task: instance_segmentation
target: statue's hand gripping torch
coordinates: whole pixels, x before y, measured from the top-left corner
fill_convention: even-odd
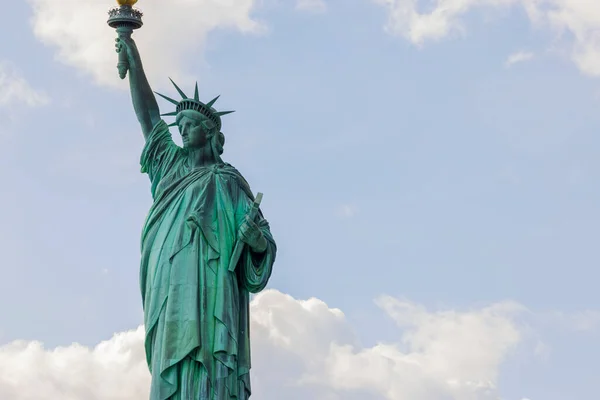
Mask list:
[[[109,17],[108,21],[108,25],[116,29],[117,34],[120,39],[126,38],[130,38],[134,29],[138,29],[143,25],[142,20],[142,12],[132,7],[138,0],[117,0],[119,7],[111,8],[108,13]],[[122,49],[119,53],[119,57],[117,66],[120,78],[124,79],[129,68],[126,49]]]

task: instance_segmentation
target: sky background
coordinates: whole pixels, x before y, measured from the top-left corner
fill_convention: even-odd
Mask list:
[[[220,94],[216,109],[238,111],[223,118],[226,141],[224,159],[242,171],[254,190],[266,193],[262,207],[279,247],[270,287],[252,302],[253,399],[378,400],[586,400],[599,398],[600,344],[599,252],[600,222],[600,9],[595,0],[170,0],[140,0],[145,26],[134,34],[153,90],[175,97],[169,76],[191,95],[196,79],[205,102]],[[131,104],[127,81],[117,78],[114,31],[105,24],[109,0],[30,0],[3,4],[0,56],[0,398],[10,400],[141,400],[147,398],[149,379],[142,347],[142,310],[138,279],[140,231],[151,201],[148,178],[140,173],[139,156],[144,141]],[[162,113],[173,111],[170,103],[159,101]]]

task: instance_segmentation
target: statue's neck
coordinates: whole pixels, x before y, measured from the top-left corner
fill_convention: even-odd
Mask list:
[[[214,154],[210,145],[208,145],[198,149],[188,149],[188,163],[191,169],[213,165],[218,163],[222,163],[222,159]]]

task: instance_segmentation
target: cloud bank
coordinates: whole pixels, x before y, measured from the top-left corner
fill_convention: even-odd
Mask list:
[[[511,7],[520,7],[534,27],[549,29],[558,37],[565,38],[571,59],[583,73],[593,76],[600,76],[600,10],[597,0],[439,0],[432,1],[415,0],[371,0],[388,9],[388,18],[386,29],[390,34],[400,36],[418,46],[423,45],[427,42],[438,41],[449,36],[465,34],[466,30],[462,18],[469,12],[486,9],[507,9]]]
[[[506,68],[509,68],[516,64],[525,62],[529,61],[533,59],[535,55],[531,52],[521,51],[519,51],[508,56],[508,57],[504,64]]]
[[[370,0],[388,10],[388,18],[385,28],[388,33],[402,37],[418,46],[452,36],[463,35],[467,30],[462,19],[469,13],[480,10],[521,8],[534,27],[548,30],[564,40],[569,56],[584,74],[600,77],[600,9],[594,0]],[[187,57],[202,50],[207,35],[214,29],[225,28],[253,34],[264,32],[266,28],[251,15],[259,0],[232,0],[225,2],[214,0],[146,0],[143,5],[145,26],[133,35],[139,45],[150,80],[161,83],[167,75],[182,81],[192,80],[191,74],[182,69]],[[97,84],[126,88],[116,76],[116,55],[114,51],[114,33],[106,24],[106,3],[93,0],[27,0],[33,8],[33,31],[40,41],[56,48],[56,59],[89,74]],[[328,8],[325,0],[296,0],[296,9],[322,13]],[[178,20],[177,24],[165,23]]]
[[[368,347],[361,346],[343,312],[332,308],[318,299],[298,300],[274,290],[268,290],[256,296],[251,303],[253,352],[253,398],[269,400],[292,399],[330,400],[335,399],[487,400],[497,399],[498,368],[514,347],[523,341],[523,333],[514,318],[523,310],[517,303],[504,302],[469,311],[430,311],[419,305],[385,296],[378,299],[376,304],[398,325],[397,342]],[[143,327],[120,333],[92,348],[76,345],[46,350],[41,343],[19,341],[0,347],[0,398],[16,400],[146,400],[148,396],[149,375],[145,365],[143,349]]]
[[[33,88],[27,81],[11,63],[0,61],[0,107],[15,105],[25,105],[30,107],[34,107],[44,105],[49,102],[49,97],[44,93]]]
[[[139,7],[144,13],[144,26],[138,31],[134,32],[134,37],[142,54],[149,81],[160,82],[165,81],[167,76],[187,80],[187,71],[180,69],[188,55],[202,49],[208,33],[217,28],[233,29],[245,33],[257,33],[263,30],[262,25],[250,16],[257,0],[231,0],[227,1],[211,0],[145,0]],[[33,11],[33,30],[36,37],[44,43],[56,48],[56,60],[79,69],[92,77],[97,84],[110,86],[125,87],[118,78],[116,69],[117,59],[114,46],[115,32],[106,23],[109,4],[103,1],[89,0],[26,0],[31,4]]]

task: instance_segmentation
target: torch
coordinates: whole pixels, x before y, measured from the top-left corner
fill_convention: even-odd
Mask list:
[[[109,17],[107,22],[109,26],[116,29],[117,34],[120,39],[127,38],[131,38],[134,29],[138,29],[143,25],[142,20],[143,15],[141,11],[132,7],[138,0],[117,0],[119,7],[111,8],[108,13]],[[124,79],[129,68],[126,51],[120,51],[117,67],[120,78]]]

